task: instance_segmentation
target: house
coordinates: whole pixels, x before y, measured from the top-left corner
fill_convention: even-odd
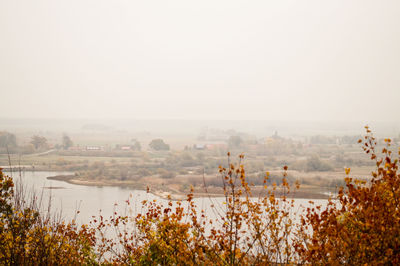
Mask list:
[[[102,151],[104,150],[104,146],[86,146],[86,150],[89,151]]]
[[[195,144],[194,147],[195,150],[204,150],[206,147],[206,145],[204,144]]]

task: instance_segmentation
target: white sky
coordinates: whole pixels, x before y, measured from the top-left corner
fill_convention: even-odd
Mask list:
[[[66,118],[203,119],[298,120],[375,121],[399,121],[400,105],[400,0],[371,1],[363,0],[308,1],[290,0],[269,1],[201,0],[152,0],[136,1],[98,0],[38,1],[0,0],[0,117],[23,118]]]

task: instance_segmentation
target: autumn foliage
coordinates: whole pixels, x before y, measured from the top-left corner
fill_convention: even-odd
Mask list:
[[[95,256],[93,249],[95,241],[93,237],[94,230],[89,228],[85,225],[78,227],[74,222],[66,223],[63,221],[57,221],[55,217],[41,214],[34,196],[29,200],[19,191],[15,194],[14,184],[11,178],[4,175],[0,170],[0,265],[50,265],[69,264],[76,265],[89,262],[94,260]]]
[[[344,263],[354,265],[371,264],[376,265],[391,264],[398,265],[400,261],[400,175],[398,171],[399,161],[390,149],[392,144],[390,139],[385,139],[386,144],[382,151],[382,158],[378,157],[376,149],[377,141],[367,126],[367,133],[363,140],[359,139],[359,143],[363,143],[363,149],[376,162],[376,170],[372,172],[372,177],[370,181],[360,180],[355,180],[350,177],[346,177],[346,188],[340,188],[337,198],[329,200],[328,206],[319,213],[313,208],[309,208],[302,220],[302,232],[311,231],[310,235],[304,234],[304,243],[297,247],[304,262],[323,264],[340,264]],[[346,169],[347,176],[351,169]],[[400,149],[397,154],[400,155]]]
[[[135,215],[115,213],[112,217],[95,216],[89,225],[78,226],[73,222],[67,223],[42,214],[34,204],[26,204],[22,196],[16,198],[13,180],[0,172],[0,265],[19,264],[95,264],[170,265],[243,265],[298,264],[334,265],[339,264],[400,264],[400,175],[398,171],[399,160],[391,150],[391,140],[386,138],[381,159],[378,155],[376,139],[367,127],[367,134],[361,142],[365,151],[376,163],[376,169],[367,180],[355,180],[350,177],[351,169],[346,169],[346,187],[340,188],[337,196],[328,200],[326,206],[311,205],[302,211],[296,213],[292,196],[299,184],[288,184],[286,165],[282,171],[282,185],[267,186],[269,174],[264,175],[264,192],[254,196],[247,180],[243,162],[244,156],[240,155],[237,163],[232,163],[228,153],[228,165],[219,169],[225,197],[221,200],[210,198],[212,217],[196,206],[192,192],[188,194],[185,201],[169,201],[165,206],[156,200],[144,201],[140,205],[141,213]],[[131,206],[134,199],[127,199],[127,209]]]

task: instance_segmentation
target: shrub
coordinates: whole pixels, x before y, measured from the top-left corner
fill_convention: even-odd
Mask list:
[[[10,177],[3,175],[0,168],[0,265],[64,265],[93,264],[95,261],[94,246],[95,242],[93,229],[89,229],[86,225],[79,227],[73,222],[57,221],[54,217],[44,215],[39,212],[40,206],[38,207],[35,194],[27,203],[26,195],[20,186],[15,194],[14,187],[14,183]]]
[[[315,208],[310,208],[302,219],[302,226],[300,230],[303,235],[303,241],[296,246],[303,261],[308,263],[321,265],[336,264],[362,265],[366,264],[377,265],[398,265],[400,261],[400,176],[398,172],[399,159],[394,157],[393,152],[389,150],[391,143],[391,139],[385,139],[387,146],[382,149],[383,158],[378,158],[376,150],[376,140],[367,126],[367,134],[362,141],[364,150],[376,164],[376,169],[373,173],[370,181],[352,179],[348,176],[346,180],[346,189],[340,188],[338,197],[334,200],[330,200],[327,207],[320,212]],[[351,169],[347,168],[345,173],[349,175]]]

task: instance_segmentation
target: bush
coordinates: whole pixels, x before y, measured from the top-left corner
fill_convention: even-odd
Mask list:
[[[337,200],[330,200],[327,207],[320,212],[310,208],[302,219],[302,226],[299,231],[303,234],[303,241],[296,246],[302,259],[306,262],[319,265],[327,265],[339,263],[353,265],[398,265],[400,261],[400,208],[400,176],[398,172],[399,160],[393,158],[393,153],[389,150],[391,143],[391,139],[386,139],[387,146],[382,150],[383,158],[378,158],[376,151],[376,140],[367,126],[367,134],[364,139],[364,150],[376,164],[376,171],[373,172],[371,181],[355,180],[349,177],[346,178],[346,189],[340,188]],[[345,173],[349,175],[351,169],[347,168]]]
[[[333,170],[333,166],[331,165],[327,162],[321,160],[318,155],[315,154],[306,159],[306,164],[305,169],[307,172],[314,171],[329,171]]]
[[[93,229],[89,229],[86,225],[79,227],[73,222],[69,223],[57,220],[49,215],[44,215],[39,212],[40,207],[36,202],[37,195],[33,195],[31,199],[27,199],[23,190],[19,187],[15,193],[14,188],[14,184],[11,178],[3,175],[0,168],[0,265],[66,265],[91,264],[95,263],[95,255],[94,250],[95,242]]]
[[[158,172],[161,178],[166,179],[170,179],[174,177],[175,177],[175,173],[171,171],[169,171],[165,169],[160,168],[159,170],[158,168]]]

